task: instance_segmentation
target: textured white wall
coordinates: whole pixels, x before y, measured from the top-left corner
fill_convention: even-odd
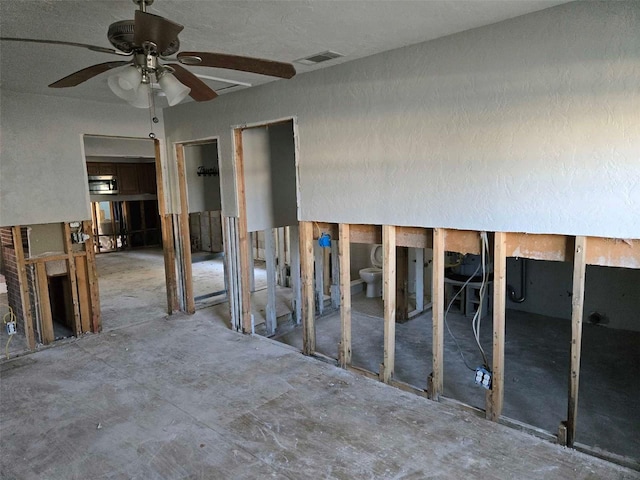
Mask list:
[[[640,2],[574,2],[507,21],[314,72],[226,96],[209,103],[180,105],[165,112],[168,141],[177,141],[220,135],[224,213],[237,213],[233,174],[231,126],[297,116],[299,136],[300,220],[446,227],[468,229],[599,235],[613,237],[640,237],[640,40]]]
[[[148,111],[132,108],[125,104],[108,104],[57,97],[30,95],[0,90],[1,105],[0,114],[1,139],[0,144],[0,225],[41,224],[75,220],[90,219],[86,168],[83,150],[83,134],[135,137],[146,137],[149,132]],[[163,132],[163,123],[156,125],[157,132]]]
[[[256,231],[297,224],[296,211],[295,153],[292,121],[284,124],[267,127],[251,128],[243,131],[243,152],[248,231]]]

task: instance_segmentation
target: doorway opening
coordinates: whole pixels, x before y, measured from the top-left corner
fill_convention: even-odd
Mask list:
[[[162,196],[158,187],[161,182],[159,148],[152,139],[111,137],[86,135],[84,139],[85,154],[92,221],[92,231],[98,277],[103,329],[108,330],[144,321],[151,311],[160,315],[167,311],[167,299],[166,268],[163,249],[162,221],[160,211]]]
[[[246,333],[253,332],[275,338],[291,330],[301,319],[301,299],[299,238],[298,229],[298,197],[296,127],[293,117],[234,129],[236,182],[238,194],[238,211],[237,226],[234,230],[237,240],[237,248],[232,249],[234,259],[229,262],[233,272],[233,278],[238,279],[236,297],[231,305],[233,327]]]
[[[193,313],[196,308],[200,309],[227,301],[227,282],[224,235],[222,229],[222,201],[219,162],[219,147],[218,138],[176,145],[181,209],[180,222],[182,245],[182,285],[183,301],[189,313]]]

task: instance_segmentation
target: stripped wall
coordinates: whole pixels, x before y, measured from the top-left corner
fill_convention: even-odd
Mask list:
[[[453,228],[573,234],[629,238],[640,237],[640,121],[640,41],[640,2],[621,2],[574,2],[503,22],[305,74],[289,81],[282,81],[223,96],[210,103],[182,105],[165,110],[167,142],[220,136],[224,214],[237,214],[231,126],[296,116],[299,134],[299,219],[337,222],[449,227]]]

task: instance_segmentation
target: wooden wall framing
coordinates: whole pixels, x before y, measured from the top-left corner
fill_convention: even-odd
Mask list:
[[[300,246],[304,297],[303,312],[304,346],[303,353],[311,355],[315,354],[314,241],[323,233],[328,233],[334,239],[338,239],[341,336],[338,348],[338,364],[343,367],[437,401],[443,400],[444,330],[444,276],[446,251],[467,254],[480,254],[483,248],[480,231],[383,225],[339,224],[305,221],[300,223]],[[494,264],[492,386],[487,392],[484,414],[488,420],[511,424],[517,422],[501,417],[504,394],[504,365],[506,298],[506,264],[508,256],[539,260],[574,262],[572,304],[572,337],[570,346],[570,363],[567,420],[560,425],[556,440],[563,445],[574,446],[576,429],[586,265],[594,265],[640,269],[640,239],[622,239],[511,232],[488,232],[489,244],[493,251]],[[396,297],[396,247],[433,248],[433,294],[432,317],[433,321],[432,372],[427,380],[426,392],[393,379],[395,347]],[[383,360],[378,374],[351,366],[351,334],[350,243],[384,244],[384,349]]]

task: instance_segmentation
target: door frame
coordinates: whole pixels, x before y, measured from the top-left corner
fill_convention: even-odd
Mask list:
[[[293,127],[294,157],[294,162],[296,185],[296,207],[298,220],[300,216],[299,141],[298,118],[294,115],[270,120],[236,125],[232,125],[233,151],[233,168],[236,184],[236,192],[238,211],[237,231],[238,247],[234,252],[239,258],[230,260],[230,264],[237,259],[239,266],[239,299],[240,307],[236,313],[232,312],[231,325],[246,334],[253,333],[253,323],[251,310],[250,259],[250,237],[248,231],[244,165],[244,154],[242,144],[242,134],[244,130],[266,127],[291,122]]]
[[[178,251],[180,252],[178,266],[180,273],[179,278],[181,287],[179,291],[180,302],[184,311],[190,314],[194,314],[196,310],[193,286],[193,280],[190,233],[188,197],[188,191],[186,179],[185,158],[184,147],[216,143],[218,169],[220,170],[220,136],[213,136],[194,140],[173,142],[176,161],[179,205],[179,212],[177,216],[177,233],[175,241]],[[226,286],[229,282],[227,264],[227,244],[223,236],[223,246],[225,254],[224,264],[225,268],[224,276]]]

